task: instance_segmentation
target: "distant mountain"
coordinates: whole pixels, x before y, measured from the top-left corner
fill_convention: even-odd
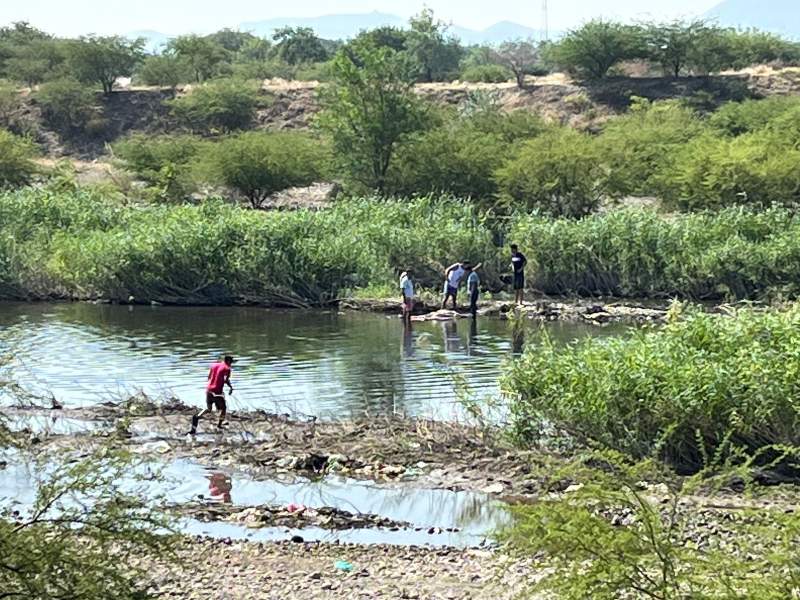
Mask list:
[[[288,26],[297,27],[311,27],[320,38],[336,40],[352,38],[363,30],[372,29],[383,26],[391,26],[401,28],[407,27],[408,20],[396,15],[377,12],[359,14],[339,14],[310,18],[284,18],[241,23],[241,31],[249,31],[261,36],[270,36],[275,29]],[[451,27],[450,32],[466,44],[497,43],[511,39],[533,37],[538,39],[539,31],[505,20],[482,31],[456,26]]]
[[[716,20],[722,25],[744,28],[754,28],[777,33],[790,38],[800,39],[800,2],[796,0],[725,0],[706,13],[706,17]]]

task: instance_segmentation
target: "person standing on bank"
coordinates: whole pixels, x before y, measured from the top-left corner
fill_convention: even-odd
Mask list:
[[[411,270],[407,269],[401,274],[399,283],[402,295],[402,317],[406,323],[410,324],[414,306],[414,286],[411,277]]]
[[[477,316],[477,305],[479,294],[480,279],[475,269],[467,265],[466,270],[468,274],[467,281],[467,288],[469,296],[469,302],[470,312],[474,320]]]
[[[453,310],[457,310],[457,297],[458,289],[463,278],[467,272],[465,266],[468,266],[468,263],[456,263],[448,267],[445,273],[444,295],[441,308],[445,310],[448,298],[452,298],[452,302]]]
[[[521,305],[524,299],[525,277],[525,267],[527,263],[526,257],[520,252],[516,244],[510,245],[511,253],[511,263],[513,271],[513,288],[515,292],[515,304]]]
[[[206,395],[206,408],[201,410],[200,412],[192,417],[192,426],[190,432],[191,436],[195,434],[200,420],[206,414],[212,411],[215,406],[219,412],[218,429],[222,429],[224,419],[226,415],[227,409],[224,393],[224,385],[228,385],[229,393],[233,393],[233,389],[230,380],[232,365],[236,360],[230,355],[225,355],[223,360],[212,365],[207,376]]]

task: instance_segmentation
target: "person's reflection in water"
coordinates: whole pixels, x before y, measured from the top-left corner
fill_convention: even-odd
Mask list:
[[[467,355],[471,356],[477,354],[478,346],[478,334],[477,319],[472,318],[470,322],[470,327],[467,346]]]
[[[518,321],[514,321],[512,328],[512,354],[515,356],[520,356],[523,354],[525,343],[525,329],[524,324]]]
[[[215,472],[208,475],[209,483],[209,495],[214,499],[226,503],[231,503],[232,501],[231,495],[232,483],[231,477],[222,472]]]
[[[460,340],[455,320],[449,320],[447,321],[443,321],[443,332],[446,352],[451,353],[456,353],[460,351]]]
[[[410,321],[404,321],[402,348],[404,358],[413,358],[415,349],[414,348],[414,343],[412,326]]]

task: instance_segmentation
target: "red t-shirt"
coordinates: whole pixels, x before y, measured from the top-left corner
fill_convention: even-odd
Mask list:
[[[223,391],[223,386],[226,380],[230,376],[231,368],[224,362],[218,362],[211,366],[207,387],[207,390],[215,394],[221,394]]]

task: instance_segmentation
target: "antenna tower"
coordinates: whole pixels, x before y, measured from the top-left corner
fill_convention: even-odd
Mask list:
[[[542,29],[541,33],[543,42],[549,41],[549,29],[548,6],[548,0],[542,0]]]

